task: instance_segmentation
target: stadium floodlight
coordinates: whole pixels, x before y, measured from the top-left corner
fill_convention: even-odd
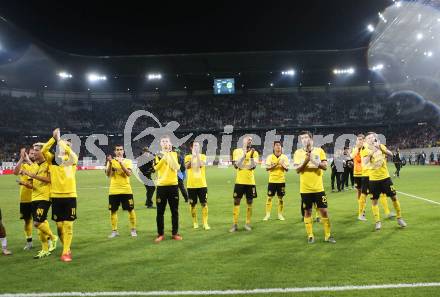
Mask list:
[[[105,75],[101,75],[96,73],[89,73],[87,76],[89,82],[92,82],[103,81],[107,80],[107,77]]]
[[[382,64],[376,64],[378,65],[374,65],[371,69],[373,71],[380,71],[384,69],[384,65]]]
[[[350,68],[342,69],[334,69],[333,72],[335,75],[351,75],[355,73],[355,68],[351,67]]]
[[[431,51],[426,51],[428,52],[424,52],[424,56],[428,57],[432,57],[433,56],[433,52]]]
[[[379,12],[378,15],[381,20],[385,23],[387,23],[387,20],[382,13]]]
[[[370,23],[367,27],[367,30],[370,32],[374,32],[375,30],[374,26],[371,24]]]
[[[162,74],[158,73],[150,73],[147,75],[147,79],[150,80],[161,80],[162,78]]]
[[[295,70],[291,69],[284,71],[283,71],[280,73],[284,76],[294,76],[295,74]]]
[[[67,72],[61,71],[63,72],[59,72],[58,75],[60,78],[61,79],[66,80],[64,79],[69,79],[73,77],[73,75]]]
[[[395,3],[396,7],[399,8],[402,6],[402,3],[399,1]]]
[[[271,81],[270,86],[271,87],[275,86],[274,85]]]
[[[422,40],[424,36],[422,33],[418,33],[416,36],[417,41],[418,40]]]

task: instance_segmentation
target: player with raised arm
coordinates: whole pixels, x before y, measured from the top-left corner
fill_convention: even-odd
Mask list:
[[[365,139],[365,148],[361,153],[363,167],[364,165],[368,171],[369,179],[369,190],[372,195],[372,210],[375,221],[375,229],[380,230],[382,226],[379,212],[378,201],[382,193],[384,193],[391,198],[394,207],[396,211],[397,222],[399,226],[404,227],[408,226],[402,217],[400,203],[397,197],[395,188],[390,177],[387,165],[387,156],[393,157],[392,152],[388,150],[386,146],[380,143],[378,139],[377,134],[373,132],[369,132]]]
[[[244,227],[245,231],[251,231],[252,229],[250,225],[251,221],[253,199],[257,197],[256,187],[254,173],[258,160],[259,156],[258,152],[252,147],[252,137],[246,135],[243,139],[242,148],[238,148],[233,151],[233,164],[236,170],[236,178],[233,196],[234,201],[233,216],[233,225],[229,232],[234,232],[238,231],[238,221],[240,210],[240,203],[243,196],[245,194],[247,204],[246,221]]]
[[[266,214],[262,221],[268,221],[270,217],[272,208],[272,200],[275,195],[278,197],[278,219],[284,221],[285,219],[283,213],[284,208],[285,184],[285,174],[288,170],[289,166],[289,161],[286,155],[282,151],[282,145],[280,141],[275,141],[273,145],[273,153],[267,157],[266,162],[266,169],[269,173],[269,180],[267,193],[266,208]]]
[[[294,152],[294,167],[300,176],[300,192],[302,204],[305,210],[304,221],[309,245],[315,242],[313,231],[312,210],[314,202],[315,203],[321,215],[321,222],[324,227],[324,242],[337,243],[331,233],[331,227],[327,209],[328,204],[326,195],[324,191],[323,180],[323,171],[327,169],[327,161],[325,151],[321,148],[313,147],[313,137],[310,131],[302,131],[299,135],[302,147]]]
[[[117,212],[121,204],[123,211],[128,211],[128,215],[130,223],[130,233],[132,237],[137,237],[136,224],[136,214],[134,208],[134,204],[133,193],[130,182],[130,177],[132,174],[133,165],[131,160],[124,158],[124,149],[122,145],[116,145],[114,148],[115,159],[111,155],[107,156],[107,164],[105,172],[110,181],[109,194],[109,207],[112,231],[108,238],[114,238],[119,236],[118,229],[118,219]]]
[[[25,148],[20,149],[20,158],[16,165],[14,169],[14,175],[19,176],[17,182],[19,186],[20,206],[20,217],[24,222],[24,231],[26,238],[26,243],[23,250],[29,250],[33,247],[32,238],[33,225],[32,218],[32,179],[27,176],[19,173],[23,170],[29,171],[33,163],[34,157],[34,151],[31,147],[27,153]]]
[[[196,229],[199,227],[197,217],[197,202],[199,201],[202,208],[202,214],[203,230],[210,230],[210,226],[208,224],[208,192],[205,172],[206,170],[206,155],[200,152],[200,142],[193,142],[190,144],[191,154],[186,155],[184,160],[188,175],[187,184],[190,208],[193,221],[193,228]]]

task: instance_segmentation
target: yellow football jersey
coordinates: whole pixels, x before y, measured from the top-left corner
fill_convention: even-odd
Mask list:
[[[32,200],[32,189],[30,189],[22,185],[20,185],[19,192],[20,198],[20,202],[23,203],[30,203]],[[19,180],[22,182],[27,183],[31,183],[32,185],[32,179],[29,177],[25,175],[20,175]],[[25,163],[21,165],[21,170],[31,171],[32,164],[27,164]]]
[[[318,164],[322,161],[326,161],[326,155],[323,149],[317,147],[313,147],[311,154],[311,159],[304,170],[300,174],[300,193],[318,193],[324,191],[323,178],[323,170],[317,167],[313,162]],[[294,165],[299,166],[303,164],[306,156],[306,151],[303,149],[297,149],[294,154]]]
[[[193,159],[192,155],[186,155],[184,161],[185,163],[190,162],[191,162],[191,168],[187,169],[187,188],[198,188],[207,187],[207,185],[205,173],[205,165],[204,165],[203,165],[199,168],[193,168],[193,163],[195,163],[197,159]],[[200,160],[205,164],[207,159],[205,154],[200,154]]]
[[[272,154],[267,157],[266,162],[267,167],[272,165],[270,164],[277,164],[277,166],[271,170],[269,172],[269,183],[285,183],[285,170],[281,165],[281,163],[286,164],[288,167],[289,161],[286,155],[282,154],[278,157],[274,154]]]
[[[111,160],[112,172],[110,178],[109,195],[126,194],[133,194],[130,182],[130,177],[126,175],[121,166],[116,159]],[[128,169],[133,170],[132,161],[124,158],[122,161],[123,165]],[[107,164],[107,168],[109,168],[110,164],[111,163]]]
[[[156,156],[155,161],[156,165],[154,167],[156,174],[157,178],[156,185],[159,186],[171,186],[178,185],[178,181],[177,172],[180,166],[178,160],[177,153],[172,151],[173,152],[167,152],[163,153],[162,159]]]
[[[254,170],[237,168],[236,173],[236,184],[251,185],[255,185],[255,183]],[[243,157],[244,153],[243,149],[239,148],[233,151],[233,161],[237,162]],[[244,167],[250,165],[251,159],[250,157],[251,153],[250,151],[246,153],[245,159],[243,163]],[[255,160],[255,164],[257,164],[259,157],[258,151],[254,151],[253,158]]]
[[[52,138],[43,145],[42,152],[49,165],[49,169],[51,177],[51,198],[77,198],[76,181],[76,174],[78,158],[71,148],[63,141],[59,141],[58,144],[63,148],[67,155],[60,156],[60,166],[55,160],[55,156],[50,150],[56,143],[56,139]]]
[[[42,200],[49,201],[51,189],[51,183],[47,183],[42,181],[40,181],[34,178],[33,180],[32,201],[40,201]],[[33,163],[30,170],[34,175],[42,177],[49,177],[49,167],[48,163],[45,160],[42,164]]]
[[[386,178],[390,177],[389,172],[387,167],[387,163],[386,154],[384,153],[387,149],[385,145],[381,144],[379,149],[375,150],[371,157],[370,162],[367,166],[369,179],[373,181],[386,179]],[[368,156],[371,152],[371,149],[366,148],[364,153],[360,152],[362,157]]]

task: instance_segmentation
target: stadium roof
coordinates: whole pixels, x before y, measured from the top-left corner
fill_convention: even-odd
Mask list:
[[[332,72],[334,68],[355,67],[357,75],[349,80],[340,80],[341,83],[365,83],[370,79],[366,59],[367,49],[303,51],[269,51],[156,55],[102,56],[89,56],[67,53],[49,46],[34,38],[2,18],[0,22],[0,42],[4,45],[0,53],[0,77],[3,87],[20,88],[45,88],[67,90],[84,90],[90,87],[85,75],[92,72],[104,75],[108,78],[107,83],[93,86],[96,89],[114,90],[139,89],[146,90],[156,88],[174,90],[186,87],[194,89],[210,89],[213,77],[235,77],[237,86],[250,87],[261,87],[271,83],[285,87],[297,85],[323,85],[329,82],[336,83]],[[155,82],[147,82],[145,77],[149,73],[161,73],[163,80]],[[71,80],[61,82],[57,74],[61,71],[65,71],[73,75]],[[286,79],[281,77],[281,72],[293,68],[296,73],[294,78]]]

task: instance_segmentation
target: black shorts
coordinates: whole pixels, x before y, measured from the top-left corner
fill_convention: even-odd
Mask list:
[[[268,186],[267,196],[272,197],[276,195],[279,197],[284,197],[285,195],[285,183],[269,183]]]
[[[313,207],[313,203],[314,205],[315,203],[318,208],[326,208],[328,207],[327,198],[325,192],[320,192],[316,193],[301,193],[301,195],[302,207],[307,210],[311,210]]]
[[[57,221],[55,222],[66,221],[72,221],[76,220],[77,216],[77,199],[73,197],[71,198],[51,198],[52,206],[52,220]]]
[[[156,204],[160,204],[161,202],[165,202],[172,199],[179,199],[179,194],[178,185],[173,185],[171,186],[157,186],[156,191]]]
[[[369,189],[371,194],[373,195],[371,199],[377,200],[380,196],[383,193],[387,195],[388,197],[392,197],[396,195],[396,191],[393,185],[391,178],[388,177],[388,178],[381,180],[374,181],[370,180],[369,183]]]
[[[44,200],[43,200],[40,200],[36,201],[32,201],[31,205],[32,209],[32,217],[34,222],[42,223],[47,220],[47,215],[52,202]]]
[[[190,204],[197,204],[198,200],[201,204],[203,204],[207,203],[207,194],[208,192],[207,187],[204,187],[200,188],[189,188],[187,189],[188,193],[189,201]]]
[[[30,220],[32,217],[32,202],[29,202],[25,203],[21,202],[20,205],[20,219],[26,220]]]
[[[369,178],[368,176],[366,177],[361,177],[361,193],[367,195],[370,193],[369,184]]]
[[[122,205],[122,209],[127,211],[131,211],[134,209],[134,205],[133,194],[115,194],[113,195],[109,195],[109,202],[108,209],[113,212],[117,211],[118,210],[120,205]]]
[[[251,200],[255,198],[257,198],[257,194],[256,187],[255,185],[251,185],[235,184],[234,189],[233,198],[236,199],[236,198],[241,199],[245,194],[247,200]]]

